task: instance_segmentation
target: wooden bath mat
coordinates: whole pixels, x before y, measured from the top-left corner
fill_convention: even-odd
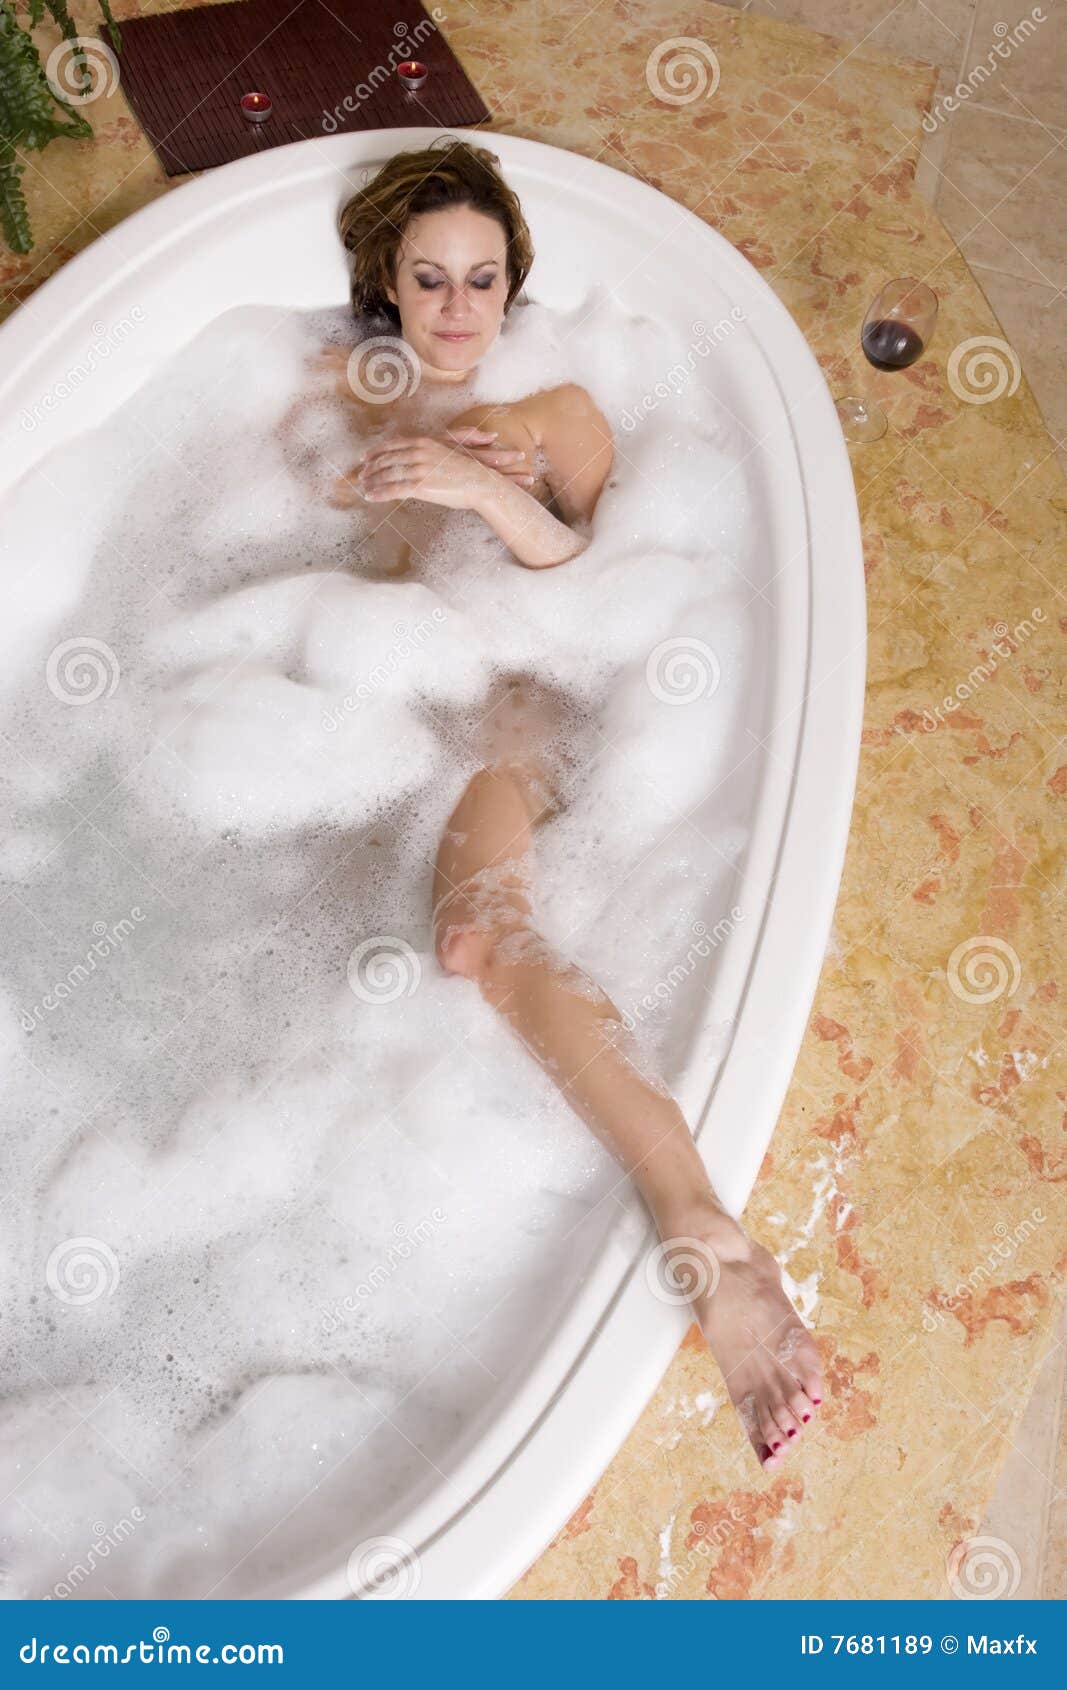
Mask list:
[[[121,86],[169,177],[209,168],[272,147],[344,131],[411,126],[468,127],[489,121],[490,113],[452,53],[442,34],[416,0],[340,0],[330,8],[318,0],[232,0],[217,4],[121,21]],[[272,116],[261,124],[250,123],[241,113],[240,96],[259,89],[273,101]],[[429,79],[415,92],[404,87],[394,71],[397,63],[414,56],[429,68]]]

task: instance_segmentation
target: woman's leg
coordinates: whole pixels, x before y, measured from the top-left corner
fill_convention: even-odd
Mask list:
[[[438,851],[433,888],[435,951],[443,968],[475,981],[484,997],[509,1023],[579,1115],[631,1175],[645,1199],[715,1357],[763,1467],[775,1469],[824,1394],[816,1347],[784,1292],[777,1263],[720,1207],[679,1106],[657,1079],[642,1072],[616,1007],[591,979],[548,945],[531,920],[532,830],[550,792],[543,767],[530,759],[486,767],[471,780],[452,815]]]

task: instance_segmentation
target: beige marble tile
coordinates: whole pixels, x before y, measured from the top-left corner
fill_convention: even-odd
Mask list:
[[[1054,1490],[1050,1500],[1046,1532],[1042,1588],[1040,1594],[1044,1600],[1067,1601],[1067,1403],[1064,1399],[1067,1392],[1067,1310],[1059,1329],[1061,1368],[1061,1396],[1059,1401],[1054,1474]]]
[[[1062,1342],[1067,1326],[1061,1318],[1058,1337],[1037,1378],[1024,1415],[1011,1440],[1005,1463],[981,1529],[981,1535],[999,1539],[1018,1559],[1021,1580],[1013,1593],[1018,1599],[1041,1599],[1046,1575],[1046,1547],[1053,1518],[1057,1517],[1067,1551],[1067,1517],[1062,1502],[1056,1504],[1056,1460],[1065,1373],[1065,1350]],[[1067,1575],[1067,1559],[1060,1555],[1060,1577]]]
[[[954,115],[950,143],[936,204],[938,212],[969,263],[1003,271],[1038,285],[1067,287],[1067,250],[1064,243],[1062,209],[1067,197],[1067,132],[1049,130],[1030,122],[968,104]]]
[[[902,0],[895,7],[892,0],[752,0],[741,9],[785,23],[798,24],[849,42],[863,40],[867,46],[884,50],[897,58],[914,59],[958,72],[963,62],[976,0]]]
[[[952,132],[952,115],[944,103],[945,97],[951,95],[959,80],[956,69],[941,68],[930,106],[923,120],[920,149],[915,178],[915,188],[932,205],[936,205],[947,162]]]
[[[1014,6],[1005,6],[1005,0],[978,0],[970,49],[965,66],[964,81],[976,87],[975,97],[983,106],[1003,110],[1019,116],[1029,115],[1051,125],[1067,128],[1067,7],[1059,0],[1046,0],[1035,7],[1027,0],[1018,0]],[[1007,34],[998,31],[997,25],[1008,24]],[[1035,9],[1045,21],[1034,20]]]
[[[1034,284],[975,265],[974,274],[1019,359],[1053,437],[1059,444],[1062,462],[1067,469],[1067,389],[1061,376],[1067,362],[1067,297],[1048,286]]]

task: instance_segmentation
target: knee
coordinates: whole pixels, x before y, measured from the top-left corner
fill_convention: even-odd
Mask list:
[[[445,972],[468,978],[477,978],[489,965],[496,942],[495,934],[469,926],[451,924],[446,921],[435,927],[434,942],[435,954],[439,963]]]

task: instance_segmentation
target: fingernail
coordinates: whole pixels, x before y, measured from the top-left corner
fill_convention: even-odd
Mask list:
[[[787,1435],[790,1439],[797,1435],[795,1428],[787,1430]]]

